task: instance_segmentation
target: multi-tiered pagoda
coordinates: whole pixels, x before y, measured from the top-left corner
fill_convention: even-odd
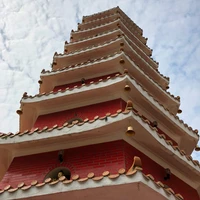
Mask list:
[[[39,94],[31,97],[25,92],[21,100],[21,106],[17,112],[20,116],[20,125],[19,132],[15,134],[0,134],[0,200],[29,200],[64,200],[69,199],[80,200],[143,200],[147,199],[160,200],[168,199],[173,200],[200,200],[200,166],[198,161],[192,159],[191,154],[196,147],[199,138],[198,131],[193,129],[186,124],[176,115],[180,112],[180,98],[172,96],[167,90],[169,86],[169,79],[158,72],[158,63],[151,58],[152,51],[146,44],[147,39],[142,36],[142,30],[124,14],[121,8],[117,7],[106,11],[92,15],[83,17],[82,23],[78,24],[77,32],[72,30],[69,43],[65,41],[64,54],[54,54],[51,71],[42,70],[39,82],[40,86]]]

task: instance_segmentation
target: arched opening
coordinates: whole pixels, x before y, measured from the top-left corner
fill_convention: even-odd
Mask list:
[[[65,167],[60,167],[56,168],[51,171],[45,176],[44,180],[47,180],[45,179],[50,178],[54,181],[58,179],[62,176],[65,176],[66,178],[66,179],[70,180],[71,176],[71,172]]]

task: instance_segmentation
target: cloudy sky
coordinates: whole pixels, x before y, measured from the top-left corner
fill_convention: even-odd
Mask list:
[[[144,30],[144,36],[148,38],[148,46],[153,49],[153,58],[160,63],[159,68],[162,74],[170,77],[170,92],[181,97],[181,108],[183,112],[180,116],[184,121],[194,128],[200,129],[200,24],[200,0],[95,0],[0,0],[0,100],[0,132],[17,132],[19,120],[16,111],[20,106],[19,102],[22,96],[25,91],[32,95],[38,93],[38,81],[42,68],[49,69],[55,51],[63,53],[64,41],[69,39],[70,31],[77,28],[77,23],[81,21],[83,15],[88,15],[118,6],[136,23]],[[200,160],[198,153],[194,153],[193,156]]]

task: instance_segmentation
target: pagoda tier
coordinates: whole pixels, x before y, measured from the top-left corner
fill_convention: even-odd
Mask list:
[[[102,34],[93,36],[79,41],[76,41],[72,43],[66,43],[65,46],[65,54],[71,54],[84,50],[89,50],[96,47],[97,48],[102,45],[112,43],[112,41],[116,41],[116,43],[119,39],[117,38],[121,38],[121,41],[119,48],[119,49],[123,51],[124,42],[125,40],[125,46],[126,44],[129,48],[125,50],[127,51],[131,48],[132,55],[130,52],[131,56],[137,60],[135,61],[139,63],[137,64],[143,64],[143,62],[145,66],[148,66],[155,70],[154,67],[156,63],[148,56],[128,37],[124,33],[121,29],[117,28],[110,31],[103,32]],[[58,68],[61,66],[57,65],[59,66],[53,66],[53,68]],[[139,57],[142,60],[138,60]],[[164,80],[167,82],[168,84],[168,80]],[[57,61],[54,58],[55,62]]]
[[[137,47],[135,42],[133,41],[131,41],[131,37],[125,32],[122,30],[118,28],[118,29],[115,28],[114,31],[117,32],[116,29],[120,34],[120,31],[122,35],[119,34],[117,36],[109,35],[110,36],[112,36],[110,40],[105,40],[104,37],[109,39],[108,34],[111,34],[109,33],[105,33],[103,32],[108,29],[106,26],[104,31],[102,29],[102,33],[101,36],[99,36],[94,33],[95,37],[91,37],[92,41],[90,41],[91,43],[96,40],[94,39],[99,39],[99,43],[93,43],[93,45],[89,45],[85,47],[85,45],[83,49],[76,49],[76,51],[73,51],[68,53],[67,45],[66,44],[65,51],[67,54],[75,54],[78,52],[83,52],[81,51],[86,50],[88,51],[93,48],[97,48],[100,46],[104,45],[108,46],[108,47],[114,43],[114,44],[120,41],[120,44],[116,50],[121,49],[123,50],[122,46],[125,45],[129,47],[126,51],[132,47],[132,48],[136,48],[135,49],[131,49],[130,55],[137,60],[135,61],[139,63],[137,64],[143,65],[147,67],[151,68],[155,70],[157,67],[157,63],[154,61],[144,53],[141,49],[139,50],[140,47]],[[58,58],[62,58],[62,59],[66,57],[66,55],[55,55],[54,58],[53,69],[57,69],[62,68],[62,63],[63,62],[59,63]],[[87,38],[85,39],[77,42],[80,44],[85,44],[83,43],[89,39]],[[87,32],[93,36],[91,29],[84,34],[88,33]],[[100,30],[97,29],[99,28],[94,28],[94,32],[95,30],[98,34]],[[78,33],[74,32],[74,35],[79,33],[81,36],[83,33],[79,31]],[[112,33],[113,32],[113,28],[110,28]],[[71,45],[71,49],[73,50],[73,45]],[[101,44],[101,40],[104,39],[104,40]],[[127,35],[126,37],[124,36],[123,35]],[[124,43],[126,44],[121,44]]]
[[[137,65],[144,71],[153,79],[161,85],[163,89],[166,89],[168,85],[169,81],[164,77],[156,70],[149,65],[149,63],[144,60],[133,48],[133,43],[130,43],[123,35],[118,37],[116,37],[112,39],[102,43],[95,45],[93,45],[87,48],[80,49],[76,51],[70,53],[64,54],[58,54],[56,53],[53,60],[53,70],[57,70],[71,65],[75,65],[86,62],[89,62],[92,56],[92,59],[98,59],[98,58],[113,54],[120,51],[123,51],[128,54],[135,63]],[[97,55],[92,55],[95,50],[96,54]]]
[[[37,200],[44,199],[94,199],[152,199],[159,200],[163,199],[199,200],[200,190],[200,164],[190,156],[198,141],[198,131],[191,128],[175,115],[180,112],[180,97],[175,97],[165,90],[169,87],[169,78],[159,74],[157,62],[150,58],[152,51],[146,44],[147,39],[142,36],[142,30],[125,15],[117,6],[107,11],[83,17],[82,23],[78,24],[78,30],[71,32],[70,43],[65,42],[64,54],[55,53],[52,65],[52,71],[42,70],[39,82],[40,86],[39,94],[31,97],[25,92],[21,100],[21,107],[17,112],[20,116],[20,131],[16,134],[0,134],[0,181],[0,199],[33,199]]]
[[[65,49],[66,53],[64,54],[59,54],[55,53],[52,66],[53,70],[60,69],[66,67],[66,61],[68,65],[75,65],[80,63],[89,61],[91,58],[91,52],[94,51],[98,53],[99,54],[95,56],[92,56],[93,59],[101,57],[118,52],[119,50],[127,52],[135,62],[138,65],[144,70],[154,79],[161,84],[164,89],[165,89],[169,82],[167,78],[162,76],[158,71],[154,69],[151,65],[152,61],[154,64],[154,61],[147,56],[138,48],[135,51],[135,45],[129,38],[124,35],[122,31],[118,30],[115,30],[110,33],[99,36],[100,37],[96,36],[89,39],[84,40],[84,41],[66,44]],[[106,49],[109,52],[102,52],[102,48]],[[88,47],[85,43],[89,40],[89,44]],[[109,39],[103,41],[105,42],[101,42],[103,38]],[[77,60],[72,59],[77,56]],[[99,44],[94,42],[99,41]],[[68,49],[69,47],[69,51],[68,53]]]
[[[90,36],[81,40],[75,41],[71,43],[67,43],[66,41],[64,53],[65,51],[66,55],[68,53],[72,53],[78,49],[90,48],[96,44],[100,44],[104,42],[118,37],[123,36],[130,46],[135,49],[134,51],[145,60],[149,64],[154,67],[156,65],[157,65],[149,56],[145,54],[143,50],[142,50],[133,42],[132,42],[131,38],[134,38],[130,36],[128,38],[127,35],[121,30],[122,29],[118,27],[111,30]]]
[[[134,33],[135,37],[142,41],[142,43],[146,43],[146,38],[145,40],[142,36],[141,38],[142,33],[139,32],[141,31],[136,30],[135,26],[131,25],[118,13],[114,13],[113,15],[108,16],[97,19],[92,21],[86,22],[84,22],[80,24],[78,24],[78,30],[85,30],[90,29],[96,26],[101,26],[103,24],[114,22],[116,20],[121,19],[121,20],[126,26],[127,27]]]
[[[41,80],[40,93],[46,92],[50,92],[54,87],[58,85],[65,84],[66,80],[65,78],[64,80],[63,74],[69,73],[74,77],[72,78],[77,78],[74,80],[80,80],[80,77],[92,77],[92,72],[97,71],[99,75],[103,75],[111,73],[116,71],[120,71],[122,74],[126,68],[130,74],[135,76],[144,76],[144,79],[138,78],[138,80],[145,88],[152,87],[157,88],[157,91],[159,94],[162,93],[162,88],[161,83],[156,82],[154,79],[150,78],[147,72],[142,70],[139,66],[137,66],[131,58],[125,52],[121,51],[109,55],[95,59],[91,59],[82,63],[79,63],[75,65],[71,65],[64,67],[61,69],[51,71],[47,71],[43,70],[41,76]],[[67,80],[69,81],[67,82],[74,82],[70,75]],[[82,73],[76,73],[76,69],[80,69],[78,70]],[[146,83],[143,83],[143,79],[148,80]],[[152,89],[148,89],[149,93],[153,92]],[[150,84],[150,83],[154,83],[155,84]]]
[[[82,30],[74,31],[72,29],[70,40],[71,38],[71,42],[84,40],[85,39],[96,36],[98,34],[102,34],[106,31],[108,32],[112,30],[117,28],[122,31],[134,41],[138,47],[140,47],[144,52],[148,53],[148,55],[150,54],[148,50],[147,52],[148,47],[146,46],[144,42],[143,42],[135,36],[129,28],[124,25],[123,21],[120,18],[115,20],[114,21],[90,28]],[[154,66],[155,68],[159,67],[155,64],[157,63],[151,63],[156,65]]]
[[[105,16],[109,17],[107,16],[113,15],[117,13],[119,13],[129,24],[130,25],[134,26],[134,31],[135,31],[140,35],[144,34],[143,33],[143,30],[132,21],[119,7],[115,7],[115,8],[107,10],[108,11],[101,12],[97,14],[97,13],[93,15],[85,16],[83,16],[82,22],[84,23],[85,21],[85,23],[93,21],[99,19],[103,17],[104,18]]]
[[[101,13],[100,15],[92,16],[84,16],[82,20],[82,24],[79,24],[78,26],[79,30],[81,27],[85,27],[86,28],[90,27],[90,25],[94,24],[101,25],[97,23],[99,21],[106,18],[106,20],[108,19],[112,19],[113,17],[113,20],[118,18],[121,18],[124,24],[130,28],[133,33],[134,33],[135,37],[140,38],[143,43],[147,43],[146,42],[147,39],[142,37],[142,33],[143,33],[142,29],[139,28],[133,21],[129,19],[129,17],[125,14],[123,12],[120,8],[114,8],[111,13]],[[108,20],[107,22],[111,21],[112,20]],[[117,15],[117,18],[116,17]]]
[[[189,157],[184,155],[184,151],[172,145],[170,141],[164,139],[165,137],[157,132],[155,128],[151,127],[148,122],[143,119],[137,113],[129,111],[129,112],[120,113],[107,116],[107,122],[105,116],[99,119],[91,120],[84,120],[84,123],[76,123],[58,127],[48,128],[41,130],[35,130],[31,132],[24,132],[1,141],[1,147],[12,152],[12,158],[15,157],[13,163],[17,162],[18,164],[22,163],[21,159],[23,159],[23,170],[18,170],[22,177],[11,180],[9,179],[9,174],[4,177],[3,182],[5,181],[5,188],[8,183],[14,188],[23,181],[25,184],[30,185],[35,178],[30,170],[33,166],[37,169],[36,165],[30,162],[32,159],[32,155],[36,156],[34,160],[41,160],[39,169],[41,169],[41,165],[50,165],[48,160],[51,156],[42,158],[40,153],[54,151],[59,149],[63,149],[67,147],[66,152],[72,148],[75,148],[92,144],[99,144],[112,141],[123,140],[133,146],[146,156],[141,157],[144,169],[144,174],[148,174],[151,173],[156,179],[154,180],[162,182],[165,168],[170,168],[173,178],[177,177],[177,183],[186,182],[188,186],[176,185],[168,181],[166,184],[178,193],[184,194],[182,189],[186,187],[187,191],[198,188],[200,183],[198,182],[199,178],[200,166],[198,162],[193,160]],[[107,166],[107,170],[116,175],[118,169],[123,168],[124,166],[123,161],[122,163],[113,168],[112,168],[107,164],[103,164],[102,168],[105,170],[104,165]],[[125,133],[126,129],[129,125],[133,126],[136,134],[134,137],[125,137]],[[85,178],[91,169],[89,164],[82,172],[80,179]],[[48,169],[45,166],[45,171],[39,171],[40,174],[36,177],[40,183],[44,177],[41,173],[47,174]],[[148,157],[154,160],[157,164],[150,170],[151,163],[145,163]],[[92,171],[98,178],[103,171],[98,172],[98,165]],[[74,166],[70,159],[66,159],[68,160],[65,166]],[[53,159],[56,164],[56,152],[51,155]],[[15,164],[11,164],[11,175],[12,173],[12,168],[15,169]],[[134,155],[139,155],[135,150],[131,150]],[[33,195],[35,190],[33,185],[33,190],[28,191]],[[80,171],[75,170],[72,174],[78,173],[80,176]],[[116,158],[116,163],[119,163],[118,156],[118,152]],[[108,149],[116,151],[111,145]],[[131,165],[127,163],[127,172]],[[160,168],[159,175],[157,173],[158,168]],[[5,180],[10,180],[7,184]],[[80,157],[79,152],[76,156]],[[109,152],[107,155],[111,158]],[[111,160],[109,161],[113,163],[115,161]],[[88,147],[90,150],[94,148]],[[27,167],[31,164],[31,168]],[[18,195],[22,194],[18,191]],[[100,151],[103,151],[100,146]],[[12,183],[15,179],[15,184]],[[171,156],[172,153],[175,156]],[[40,195],[43,195],[41,191]],[[61,166],[53,164],[56,166]]]
[[[90,79],[94,77],[94,72],[100,75],[108,75],[115,72],[124,73],[124,70],[127,70],[128,73],[136,78],[139,84],[141,84],[148,93],[152,95],[158,101],[166,107],[171,113],[176,114],[179,109],[180,103],[179,97],[175,97],[168,92],[162,89],[160,85],[148,76],[148,74],[145,74],[145,71],[142,71],[127,54],[123,52],[119,52],[119,53],[108,56],[92,61],[88,62],[85,64],[74,66],[68,67],[61,70],[49,72],[42,72],[40,83],[41,82],[40,90],[40,94],[44,93],[48,93],[52,91],[56,86],[65,85],[67,81],[68,83],[73,82],[77,82],[81,83],[81,79],[84,78],[85,80]],[[70,74],[69,78],[66,81],[66,74],[68,75]],[[75,70],[78,69],[79,73]]]
[[[92,81],[88,84],[83,83],[78,86],[76,85],[71,88],[66,85],[65,86],[66,89],[53,92],[45,94],[40,94],[33,97],[29,96],[24,97],[21,101],[22,114],[20,116],[20,131],[24,131],[32,128],[38,116],[51,113],[58,111],[63,111],[67,109],[71,109],[77,107],[84,106],[115,99],[118,98],[122,98],[125,102],[130,99],[132,100],[135,108],[150,121],[157,121],[159,125],[157,126],[164,132],[172,138],[189,154],[192,152],[196,145],[198,140],[198,136],[196,135],[195,131],[187,127],[166,109],[150,95],[138,84],[134,78],[127,75],[120,75],[116,76],[117,74],[113,77],[109,76],[103,79],[99,78],[96,82]],[[130,86],[127,92],[126,86]],[[108,94],[105,96],[101,94]],[[117,90],[114,88],[118,88]]]
[[[98,34],[92,35],[89,37],[84,38],[80,40],[75,40],[71,43],[65,42],[65,53],[73,52],[74,50],[84,48],[85,46],[89,47],[89,46],[94,44],[94,42],[97,44],[117,37],[124,36],[129,43],[135,48],[135,51],[147,61],[151,63],[152,63],[152,59],[147,55],[146,56],[145,52],[139,48],[137,44],[136,46],[137,40],[134,43],[134,35],[130,34],[126,35],[118,25],[117,28],[109,29],[109,31],[101,32],[99,33],[98,31]],[[153,64],[155,64],[154,62]]]
[[[129,199],[129,195],[137,199],[143,199],[148,197],[144,194],[148,193],[152,199],[181,199],[188,199],[199,200],[198,195],[194,188],[189,186],[190,182],[186,183],[175,176],[167,182],[168,186],[163,184],[160,180],[162,180],[164,168],[159,165],[139,150],[133,147],[125,141],[120,140],[113,142],[109,142],[81,147],[65,150],[64,163],[61,165],[71,167],[72,171],[71,181],[64,177],[63,177],[53,182],[48,177],[43,182],[44,172],[48,175],[49,163],[53,163],[56,167],[55,157],[57,156],[57,151],[18,157],[14,159],[12,166],[10,168],[10,173],[17,172],[17,170],[21,165],[19,164],[23,163],[24,169],[13,182],[12,187],[5,185],[5,191],[0,194],[2,199],[47,199],[63,199],[67,197],[71,197],[74,199],[85,199],[85,194],[88,200],[95,198],[93,197],[91,190],[97,195],[96,199],[100,200],[105,198],[116,199]],[[31,181],[32,178],[30,168],[34,171],[35,177],[38,181]],[[117,197],[112,193],[115,193],[117,188],[122,191]],[[10,177],[8,173],[2,181],[7,181]],[[37,163],[34,169],[29,160]],[[139,157],[135,157],[136,153]],[[103,156],[105,160],[101,160]],[[105,165],[107,170],[105,172]],[[138,185],[140,189],[138,191]],[[135,192],[133,196],[133,191]]]

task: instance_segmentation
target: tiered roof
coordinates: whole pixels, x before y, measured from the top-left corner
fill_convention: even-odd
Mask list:
[[[70,44],[65,41],[64,54],[55,53],[51,71],[42,70],[40,81],[40,92],[34,96],[30,96],[25,92],[21,100],[21,108],[17,111],[20,116],[20,131],[15,134],[0,134],[0,147],[11,152],[7,164],[1,172],[0,177],[5,173],[13,157],[33,154],[65,148],[67,143],[69,148],[84,145],[121,139],[138,148],[145,151],[148,156],[154,155],[161,166],[171,168],[176,176],[185,181],[192,187],[196,189],[200,187],[199,180],[200,165],[198,161],[192,159],[190,155],[196,146],[199,138],[198,131],[194,130],[176,116],[180,112],[180,97],[176,97],[168,92],[169,79],[158,72],[158,63],[151,58],[152,51],[146,44],[147,39],[142,36],[142,30],[125,15],[120,9],[118,7],[93,15],[83,17],[82,23],[78,25],[78,30],[71,32]],[[91,188],[109,185],[118,185],[128,183],[140,182],[144,185],[154,180],[153,176],[141,174],[141,165],[139,170],[136,168],[125,173],[125,169],[120,169],[118,174],[110,175],[106,173],[97,178],[92,172],[87,177],[79,179],[79,175],[74,175],[70,181],[63,178],[56,181],[47,180],[43,183],[38,183],[34,181],[32,185],[26,186],[22,183],[16,188],[7,187],[0,192],[6,199],[10,198],[8,193],[16,193],[16,199],[20,196],[24,198],[35,196],[37,188],[44,187],[40,194],[57,193],[57,191],[72,191],[78,182],[86,182],[86,186],[82,185],[79,189]],[[96,115],[93,119],[85,118],[82,122],[76,121],[50,127],[46,126],[42,128],[32,128],[38,116],[107,101],[119,98],[126,102],[133,104],[131,109],[118,110],[114,113],[108,113],[103,116]],[[184,199],[180,194],[175,194],[171,188],[166,188],[161,182],[152,182],[150,187],[164,198],[173,199]],[[136,134],[133,138],[125,136],[126,128],[131,124]],[[89,83],[81,83],[81,79],[91,80]],[[22,193],[23,190],[28,190],[27,196]],[[153,126],[154,121],[158,122],[158,127]],[[99,79],[91,79],[99,76]],[[68,189],[64,185],[70,185]],[[44,142],[48,147],[44,147]],[[53,189],[49,187],[55,185]]]

